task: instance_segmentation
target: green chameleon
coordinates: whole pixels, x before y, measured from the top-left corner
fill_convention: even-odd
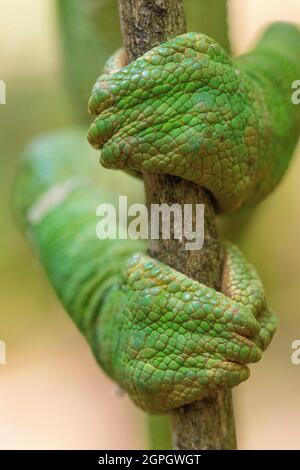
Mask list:
[[[134,402],[148,412],[165,412],[198,399],[221,387],[234,387],[249,377],[248,363],[258,361],[271,340],[276,328],[276,319],[267,306],[262,284],[256,272],[235,246],[226,242],[221,292],[215,291],[146,255],[147,246],[140,240],[99,240],[96,236],[96,207],[103,202],[118,203],[113,186],[121,188],[120,172],[115,172],[114,183],[109,182],[109,171],[96,165],[81,129],[71,129],[42,137],[29,146],[22,160],[15,187],[14,203],[22,228],[28,235],[62,303],[89,343],[97,360],[106,373],[126,390]],[[89,142],[100,151],[103,167],[123,169],[130,172],[151,172],[175,175],[194,182],[210,191],[218,211],[222,213],[258,203],[274,189],[285,172],[297,142],[300,128],[300,108],[291,103],[293,81],[300,78],[300,32],[290,24],[275,24],[269,28],[252,52],[234,60],[212,39],[202,34],[187,33],[157,47],[124,68],[124,53],[118,52],[108,63],[104,73],[95,84],[89,104],[90,111],[96,117],[88,133]]]

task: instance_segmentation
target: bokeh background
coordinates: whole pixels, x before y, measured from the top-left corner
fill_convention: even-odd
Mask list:
[[[5,81],[7,86],[7,105],[0,105],[0,191],[0,339],[7,343],[7,364],[0,366],[0,449],[121,449],[140,449],[159,446],[158,432],[150,443],[148,417],[130,403],[98,368],[85,342],[64,312],[47,281],[43,272],[15,227],[10,211],[10,192],[18,157],[27,141],[39,133],[71,124],[83,118],[70,99],[70,92],[84,95],[86,90],[78,90],[66,69],[66,55],[63,48],[56,0],[0,0],[0,79]],[[260,363],[252,367],[251,379],[234,390],[234,397],[239,449],[300,449],[300,367],[291,363],[291,343],[300,337],[300,250],[300,213],[299,204],[300,156],[298,151],[282,184],[249,218],[237,217],[223,225],[222,231],[231,234],[258,269],[265,284],[269,302],[280,317],[280,329],[273,343]],[[236,54],[247,50],[264,24],[276,20],[288,20],[300,23],[300,0],[230,0],[228,17],[232,50]],[[94,19],[105,31],[102,37],[96,27],[92,48],[98,51],[94,64],[100,72],[103,61],[121,42],[116,15],[115,0],[92,0],[104,3],[101,17]],[[197,29],[197,0],[187,0],[188,30]],[[85,3],[74,0],[61,0],[66,8]],[[79,15],[77,32],[84,35],[85,31]],[[73,38],[66,33],[69,25],[65,25],[64,39],[66,44]],[[85,66],[84,59],[76,64],[78,74]],[[69,53],[67,61],[74,61]],[[155,419],[150,427],[155,428]]]

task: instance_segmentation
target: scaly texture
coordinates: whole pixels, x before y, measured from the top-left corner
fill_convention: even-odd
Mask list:
[[[246,364],[258,361],[276,330],[276,319],[267,307],[261,282],[253,267],[249,265],[236,247],[226,243],[221,293],[195,281],[146,255],[146,245],[130,240],[97,240],[95,232],[96,221],[95,210],[101,202],[117,204],[116,194],[109,189],[105,190],[105,170],[101,170],[102,189],[98,190],[94,180],[95,169],[87,157],[89,152],[84,143],[82,131],[75,129],[43,137],[29,147],[23,159],[15,187],[15,206],[17,215],[35,247],[56,291],[70,315],[86,337],[103,369],[126,390],[137,405],[150,412],[167,411],[200,398],[220,387],[233,387],[248,377],[249,371]],[[272,190],[285,170],[299,132],[299,110],[290,103],[290,85],[299,72],[299,32],[288,25],[275,25],[268,31],[254,52],[233,62],[213,40],[196,33],[185,35],[154,49],[130,65],[112,74],[111,67],[116,64],[116,57],[94,88],[89,108],[98,116],[89,133],[89,139],[98,148],[103,147],[101,159],[106,166],[137,171],[165,172],[195,181],[211,191],[220,210],[228,211],[247,203],[256,202]]]
[[[98,116],[89,130],[89,140],[94,147],[101,148],[101,163],[108,168],[124,168],[140,171],[171,174],[194,182],[209,190],[214,197],[219,211],[231,211],[247,204],[255,204],[267,195],[278,183],[286,169],[298,139],[300,124],[300,110],[291,101],[291,84],[300,74],[300,32],[292,26],[284,24],[275,24],[268,30],[255,49],[250,54],[234,60],[213,40],[202,34],[190,33],[178,37],[153,49],[137,60],[112,75],[102,75],[95,85],[89,104],[91,114]]]
[[[98,204],[109,202],[117,206],[116,195],[103,187],[99,192],[93,181],[94,167],[87,157],[89,152],[84,143],[83,134],[78,128],[42,137],[30,146],[24,156],[16,183],[14,204],[18,217],[33,243],[55,289],[64,306],[78,327],[86,337],[103,369],[127,391],[136,404],[150,412],[166,411],[199,398],[220,386],[233,387],[248,377],[249,371],[245,364],[259,360],[263,350],[270,341],[276,326],[275,317],[266,310],[263,289],[255,271],[247,263],[237,248],[227,244],[224,268],[224,295],[197,282],[146,255],[145,243],[129,240],[97,240],[95,231],[96,223],[95,211]]]

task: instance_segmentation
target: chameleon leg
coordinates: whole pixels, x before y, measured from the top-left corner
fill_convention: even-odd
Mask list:
[[[147,411],[155,413],[164,412],[200,398],[221,387],[232,387],[249,377],[247,363],[259,361],[262,353],[260,337],[265,338],[266,324],[260,322],[263,293],[261,284],[257,276],[235,247],[227,247],[228,255],[224,270],[224,294],[193,280],[145,254],[146,245],[136,240],[99,240],[96,236],[96,206],[102,202],[116,203],[117,195],[107,189],[98,189],[93,181],[94,166],[89,164],[82,134],[76,129],[45,136],[31,145],[24,156],[15,187],[15,205],[17,216],[33,245],[60,299],[73,320],[85,336],[91,347],[97,360],[108,375],[127,391],[135,403]]]

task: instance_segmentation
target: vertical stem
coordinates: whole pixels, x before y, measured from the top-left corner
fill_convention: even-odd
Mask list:
[[[122,34],[125,48],[130,62],[142,55],[150,49],[169,39],[186,32],[185,16],[184,11],[183,0],[119,0],[119,8]]]
[[[213,203],[209,194],[204,188],[200,188],[194,184],[172,176],[164,175],[144,174],[146,198],[148,204],[175,203],[182,204],[205,204],[205,241],[202,250],[185,251],[185,239],[181,240],[151,240],[149,248],[150,254],[181,272],[207,285],[218,289],[220,285],[222,258],[222,250],[217,233]],[[231,392],[227,390],[221,390],[203,399],[175,410],[171,414],[173,429],[174,447],[180,449],[236,449],[235,430]],[[119,0],[119,7],[123,40],[129,61],[133,60],[160,43],[185,32],[185,19],[183,5],[183,0]]]

